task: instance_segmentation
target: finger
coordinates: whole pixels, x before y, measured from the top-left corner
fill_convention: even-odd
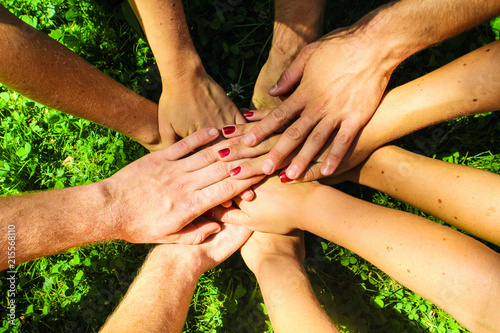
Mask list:
[[[265,109],[263,110],[250,110],[243,112],[244,117],[249,121],[257,121],[262,119],[274,109]]]
[[[260,181],[264,176],[256,176],[241,180],[232,178],[227,178],[220,181],[207,187],[200,189],[193,193],[193,203],[194,201],[200,214],[205,211],[217,206],[226,201],[238,195]]]
[[[360,126],[354,125],[344,120],[341,125],[339,130],[334,139],[332,147],[322,165],[321,172],[324,176],[328,176],[332,175],[342,160],[342,159],[348,150],[353,140],[360,128]]]
[[[242,200],[249,201],[253,200],[255,196],[255,193],[252,188],[250,188],[248,189],[243,191],[239,196]]]
[[[314,128],[307,138],[305,143],[296,156],[294,157],[286,171],[286,176],[292,180],[297,179],[303,172],[326,143],[334,128],[330,122],[324,119]]]
[[[315,118],[308,116],[303,116],[293,123],[281,136],[277,143],[269,153],[268,158],[263,161],[261,168],[264,173],[268,175],[272,174],[287,156],[297,147],[302,143],[317,122]],[[309,164],[310,160],[306,162]]]
[[[258,123],[254,122],[252,123],[239,124],[233,125],[229,125],[225,126],[222,128],[222,132],[225,138],[232,138],[238,136],[240,136],[246,133]]]
[[[249,218],[247,214],[242,211],[238,208],[234,207],[228,208],[217,207],[213,209],[214,211],[214,219],[221,222],[229,224],[237,225],[245,227],[245,226],[249,225]]]
[[[183,228],[179,231],[175,233],[169,235],[159,243],[195,245],[201,243],[211,235],[217,233],[221,231],[221,226],[219,223],[211,221],[204,219],[199,219],[198,221],[190,223]]]
[[[266,159],[268,155],[262,155],[260,156],[246,161],[240,164],[236,167],[231,170],[230,173],[231,176],[236,179],[244,179],[255,176],[262,175],[262,171],[260,167],[262,163],[262,161]],[[289,156],[279,165],[277,169],[283,168],[288,166],[293,158],[293,154]],[[285,182],[282,178],[282,182]]]
[[[224,208],[228,208],[232,206],[232,200],[229,200],[221,204]]]
[[[224,148],[218,151],[219,157],[225,161],[231,161],[244,158],[250,158],[262,155],[268,153],[274,146],[278,141],[280,135],[272,135],[263,141],[255,147],[249,147],[239,142],[232,145]]]
[[[218,130],[214,128],[206,128],[196,132],[181,140],[177,142],[168,148],[162,151],[166,155],[169,160],[176,160],[181,158],[195,150],[197,148],[207,144],[211,142],[217,138],[219,134]]]
[[[178,184],[183,184],[183,180],[187,179],[186,183],[191,185],[195,190],[199,190],[220,182],[226,178],[230,177],[230,171],[232,170],[240,164],[245,162],[248,159],[241,159],[239,160],[226,162],[224,161],[218,161],[211,164],[201,169],[196,170],[192,171],[184,177],[183,177],[178,180]],[[227,197],[226,200],[221,201],[220,204],[226,201],[231,199],[233,197]],[[241,189],[242,192],[245,189]]]
[[[297,57],[290,65],[281,75],[277,82],[269,91],[269,95],[274,97],[286,94],[296,87],[299,84],[302,77],[305,66],[312,53],[311,47],[307,46],[299,53]]]
[[[271,134],[286,124],[294,117],[302,112],[304,103],[300,92],[297,92],[284,102],[278,107],[274,109],[266,116],[254,127],[249,132],[245,134],[242,140],[248,146],[254,146]]]
[[[203,246],[210,246],[210,256],[214,261],[214,266],[218,265],[236,251],[246,242],[253,232],[250,230],[239,225],[222,223],[222,230],[211,238],[206,241]]]

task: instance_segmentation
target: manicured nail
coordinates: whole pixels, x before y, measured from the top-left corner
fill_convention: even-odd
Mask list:
[[[220,150],[219,149],[218,153],[221,158],[227,157],[230,153],[230,148],[225,148]]]
[[[213,218],[214,216],[214,212],[212,210],[208,210],[210,211],[207,211],[202,214],[204,217]]]
[[[278,86],[277,84],[276,84],[272,86],[268,92],[271,94],[275,92],[277,90]]]
[[[217,129],[213,128],[211,128],[208,133],[210,136],[215,136],[219,134],[217,133],[219,133]]]
[[[236,127],[231,125],[232,126],[226,126],[222,128],[224,135],[228,135],[232,134],[236,131]]]
[[[273,160],[267,159],[262,162],[261,169],[267,174],[271,174],[274,170],[274,165],[272,161]]]
[[[296,179],[298,175],[298,167],[295,165],[291,166],[286,169],[286,176],[291,179]]]
[[[251,117],[255,114],[254,113],[253,111],[247,111],[249,112],[245,112],[243,113],[244,117]]]
[[[240,173],[241,169],[241,166],[239,166],[235,168],[230,171],[230,175],[233,176],[235,176]]]
[[[293,180],[288,178],[286,172],[286,170],[284,170],[280,173],[279,177],[281,182],[284,183],[288,183],[293,181]]]
[[[321,169],[321,174],[324,176],[329,176],[334,173],[334,169],[331,165],[327,164],[326,166],[324,163]]]
[[[256,140],[256,138],[254,134],[253,133],[249,133],[245,135],[242,140],[245,145],[249,146],[253,145]]]

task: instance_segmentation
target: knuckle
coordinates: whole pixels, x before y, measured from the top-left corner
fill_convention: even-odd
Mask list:
[[[222,183],[222,188],[224,192],[224,196],[228,196],[229,195],[233,196],[233,195],[236,191],[236,182],[232,179],[225,179]]]
[[[184,155],[188,154],[191,150],[191,149],[189,145],[186,140],[182,140],[177,142],[176,147],[179,153],[183,154]]]
[[[271,113],[272,118],[276,121],[280,123],[284,123],[286,120],[286,115],[285,111],[280,108],[275,108]]]
[[[297,141],[301,139],[302,135],[301,136],[301,131],[296,127],[289,127],[284,133],[287,137],[293,140]]]
[[[308,168],[304,173],[304,177],[303,175],[304,181],[309,181],[319,179],[320,177],[319,178],[320,173],[314,168]]]
[[[215,152],[210,149],[207,149],[199,152],[201,160],[206,163],[211,163],[217,161],[218,159],[215,154]]]
[[[337,138],[337,141],[342,144],[347,144],[351,142],[352,140],[352,135],[348,133],[340,133]]]
[[[309,138],[310,139],[312,144],[317,145],[323,144],[326,140],[325,141],[325,136],[320,132],[315,132],[311,134]]]

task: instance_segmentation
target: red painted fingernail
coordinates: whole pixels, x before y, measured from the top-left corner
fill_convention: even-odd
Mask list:
[[[239,166],[235,168],[230,171],[230,175],[233,176],[234,176],[240,173],[241,169],[241,166]]]
[[[232,126],[226,126],[222,128],[224,135],[228,135],[232,134],[236,131],[236,127],[231,125]]]
[[[254,114],[254,112],[250,111],[246,112],[243,113],[244,117],[252,117]]]
[[[211,210],[209,210],[202,214],[204,217],[213,218],[214,216],[214,212]]]
[[[219,150],[218,153],[221,158],[223,158],[229,155],[230,153],[230,148],[226,148]]]
[[[286,170],[284,170],[280,173],[279,177],[281,182],[284,183],[288,183],[293,181],[293,180],[288,178],[286,174]]]

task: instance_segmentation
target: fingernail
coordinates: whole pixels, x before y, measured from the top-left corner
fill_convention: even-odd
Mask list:
[[[298,167],[295,165],[293,165],[286,169],[286,176],[291,179],[293,179],[297,178],[298,174]]]
[[[211,210],[209,210],[202,214],[202,216],[210,218],[213,218],[214,216],[214,212]]]
[[[256,140],[256,138],[254,134],[253,133],[249,133],[243,137],[243,141],[245,145],[249,145],[247,146],[253,145]]]
[[[236,127],[231,125],[232,126],[226,126],[222,128],[224,135],[228,135],[232,134],[236,131]]]
[[[244,117],[251,117],[255,114],[254,113],[253,111],[247,111],[249,112],[245,112],[243,113]]]
[[[272,86],[268,92],[271,94],[275,92],[277,90],[278,86],[277,84],[276,84]]]
[[[217,129],[213,128],[211,129],[210,129],[208,133],[210,136],[215,136],[219,134],[217,133],[219,133]]]
[[[219,150],[218,153],[221,158],[223,158],[229,155],[230,153],[230,148],[226,148]]]
[[[329,176],[333,173],[334,169],[331,165],[326,165],[324,164],[321,169],[321,174],[324,176]]]
[[[281,182],[284,183],[288,183],[293,181],[293,180],[288,178],[286,172],[286,170],[284,170],[280,173],[279,177]]]
[[[239,166],[235,168],[230,171],[230,175],[233,176],[235,176],[240,173],[241,169],[241,166]]]
[[[267,174],[271,174],[274,170],[274,165],[272,161],[273,160],[267,159],[262,162],[261,169]]]

